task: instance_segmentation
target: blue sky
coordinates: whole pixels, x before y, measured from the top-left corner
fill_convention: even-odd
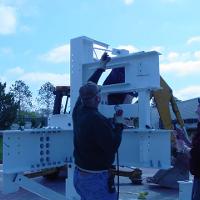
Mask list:
[[[160,68],[161,74],[172,88],[175,96],[183,100],[200,96],[200,23],[199,0],[70,0],[59,0],[55,1],[47,0],[0,0],[0,82],[7,82],[8,88],[16,80],[24,80],[30,87],[33,93],[37,92],[41,85],[48,81],[52,82],[55,85],[69,85],[69,42],[71,38],[84,35],[109,44],[113,47],[117,48],[121,47],[126,48],[132,52],[141,51],[157,50],[163,54],[160,57]]]

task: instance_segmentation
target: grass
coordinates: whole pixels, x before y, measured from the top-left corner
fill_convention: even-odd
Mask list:
[[[3,157],[3,138],[4,137],[0,136],[0,163],[2,163]]]

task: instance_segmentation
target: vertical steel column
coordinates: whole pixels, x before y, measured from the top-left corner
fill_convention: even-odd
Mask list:
[[[72,111],[76,102],[78,95],[79,89],[83,83],[82,82],[82,64],[92,62],[93,60],[93,44],[91,40],[86,40],[88,39],[84,37],[81,37],[73,39],[70,42],[70,86],[71,86],[70,91],[70,101],[71,111]]]
[[[142,90],[138,92],[139,96],[139,128],[144,129],[142,128],[146,128],[146,125],[150,126],[150,91],[148,90]]]

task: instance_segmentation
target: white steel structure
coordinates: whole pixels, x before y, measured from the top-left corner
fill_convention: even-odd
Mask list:
[[[53,115],[49,121],[49,125],[55,127],[47,129],[39,129],[19,131],[4,131],[3,136],[3,162],[4,192],[9,193],[17,191],[20,186],[47,199],[54,199],[58,200],[65,199],[78,199],[77,195],[74,190],[72,185],[73,159],[73,128],[71,113],[64,115]],[[114,105],[107,105],[107,95],[114,92],[138,92],[139,96],[138,104],[125,104],[119,105],[123,108],[125,117],[129,118],[135,116],[139,116],[139,128],[134,128],[124,129],[123,134],[122,142],[119,149],[120,165],[127,166],[163,168],[169,168],[171,164],[170,141],[170,130],[146,129],[146,125],[151,127],[150,120],[150,91],[160,89],[159,60],[159,53],[154,51],[150,52],[141,52],[128,55],[126,51],[116,49],[112,52],[119,54],[111,59],[107,66],[109,70],[120,67],[125,67],[125,82],[106,86],[102,86],[102,101],[98,109],[107,117],[113,117],[114,109]],[[98,45],[102,48],[107,49],[109,45],[86,37],[80,37],[71,40],[71,112],[78,97],[78,91],[81,85],[86,83],[91,74],[99,67],[99,61],[94,61],[93,55],[94,45]],[[50,168],[68,165],[68,179],[66,179],[66,195],[59,194],[39,184],[24,174],[38,172]]]
[[[179,200],[190,200],[192,195],[192,189],[193,181],[179,181]]]

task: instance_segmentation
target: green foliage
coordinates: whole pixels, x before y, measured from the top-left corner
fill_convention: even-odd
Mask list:
[[[16,118],[17,113],[18,105],[15,103],[13,94],[9,93],[5,94],[6,83],[2,84],[0,81],[0,130],[2,130],[9,129],[12,124]]]
[[[46,117],[45,117],[42,115],[36,112],[32,111],[33,112],[25,111],[21,111],[19,114],[17,119],[16,122],[20,127],[21,129],[25,124],[25,122],[30,122],[31,124],[31,128],[41,128],[47,125]]]
[[[19,107],[19,111],[24,111],[29,110],[32,106],[32,94],[30,90],[29,91],[29,86],[28,86],[21,80],[15,81],[15,84],[12,85],[10,89],[10,91],[14,96],[16,102],[18,103]]]
[[[25,121],[23,116],[20,116],[19,120],[18,118],[18,123],[20,127],[25,126]]]
[[[45,121],[46,122],[45,118],[43,117],[42,116],[41,121],[40,128],[44,127],[46,125]]]
[[[45,122],[45,118],[43,117],[36,117],[38,118],[34,117],[31,119],[31,127],[34,128],[41,128],[45,126],[46,125]]]
[[[37,128],[38,126],[38,125],[37,121],[35,117],[34,116],[31,120],[31,128]]]
[[[55,88],[50,82],[46,82],[46,83],[42,85],[38,93],[38,96],[37,100],[40,107],[44,114],[49,115],[51,112],[53,108],[54,99],[55,99],[53,92],[54,92]]]

